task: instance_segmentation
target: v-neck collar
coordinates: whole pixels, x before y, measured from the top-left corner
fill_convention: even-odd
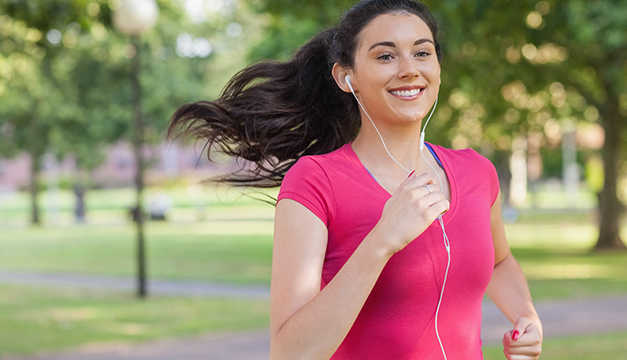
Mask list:
[[[444,220],[448,220],[453,217],[456,210],[458,201],[457,186],[454,176],[446,155],[448,155],[443,151],[439,150],[444,149],[437,145],[429,144],[425,142],[425,145],[428,145],[434,156],[439,160],[449,184],[451,197],[449,210],[442,216]],[[366,167],[365,167],[352,147],[352,142],[347,144],[348,148],[348,153],[358,165],[357,168],[359,176],[365,181],[372,182],[377,189],[377,191],[382,193],[388,199],[393,195],[380,185]]]

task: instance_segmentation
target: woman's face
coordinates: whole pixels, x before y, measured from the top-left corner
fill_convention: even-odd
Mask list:
[[[428,113],[435,101],[439,91],[440,79],[440,65],[436,54],[433,36],[425,22],[414,14],[385,14],[377,17],[361,31],[351,77],[352,83],[362,103],[375,122],[402,123],[412,122],[419,123]]]

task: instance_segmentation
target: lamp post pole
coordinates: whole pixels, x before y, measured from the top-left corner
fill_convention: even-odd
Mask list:
[[[135,182],[136,198],[134,219],[136,224],[137,246],[136,252],[137,258],[137,291],[140,298],[147,297],[146,273],[144,225],[143,206],[144,174],[144,161],[142,151],[144,140],[143,112],[142,111],[142,91],[139,79],[139,75],[141,71],[141,45],[139,35],[135,34],[131,36],[131,43],[135,47],[136,52],[132,62],[131,81],[132,98],[133,106],[133,147],[136,163]]]
[[[137,295],[141,298],[147,297],[144,224],[144,219],[142,210],[143,206],[144,172],[144,163],[142,151],[144,143],[144,133],[142,103],[142,92],[140,80],[141,66],[141,47],[140,34],[146,31],[155,25],[158,14],[158,9],[154,0],[122,0],[114,11],[113,16],[113,21],[116,27],[122,32],[130,35],[132,44],[135,50],[132,62],[131,79],[131,100],[133,104],[133,147],[136,164],[135,182],[136,200],[132,215],[136,225],[137,245]]]

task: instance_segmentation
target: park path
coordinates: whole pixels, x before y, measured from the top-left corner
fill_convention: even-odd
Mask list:
[[[61,352],[20,357],[4,357],[0,360],[201,360],[268,360],[269,342],[269,330],[263,330],[234,333],[210,334],[192,337],[158,340],[133,345],[119,344],[102,347],[87,347]],[[580,299],[537,301],[536,307],[543,322],[545,338],[562,336],[612,332],[627,330],[627,295],[608,295],[599,297]],[[102,277],[78,275],[61,275],[0,271],[0,283],[24,284],[44,286],[67,286],[132,291],[135,287],[132,279]],[[154,280],[149,283],[149,293],[157,294],[186,296],[190,295],[219,296],[268,299],[269,295],[269,288],[261,286],[240,286],[201,282],[181,281],[158,281]],[[482,340],[487,345],[500,343],[502,335],[512,327],[492,302],[486,301],[483,306]]]
[[[136,288],[136,280],[129,277],[110,277],[76,274],[61,274],[28,272],[0,270],[0,283],[10,284],[64,287],[77,287],[89,289],[106,289],[120,291],[134,292]],[[268,299],[270,294],[269,287],[260,285],[241,286],[222,283],[179,280],[173,281],[149,279],[147,283],[148,293],[158,295],[231,297],[253,299]]]

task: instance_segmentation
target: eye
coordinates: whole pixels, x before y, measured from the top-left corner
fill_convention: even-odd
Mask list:
[[[380,55],[377,57],[378,60],[382,60],[386,61],[391,60],[393,59],[393,55],[389,53],[385,53]]]
[[[431,52],[426,50],[419,50],[416,54],[415,56],[420,57],[426,57],[431,55]]]

